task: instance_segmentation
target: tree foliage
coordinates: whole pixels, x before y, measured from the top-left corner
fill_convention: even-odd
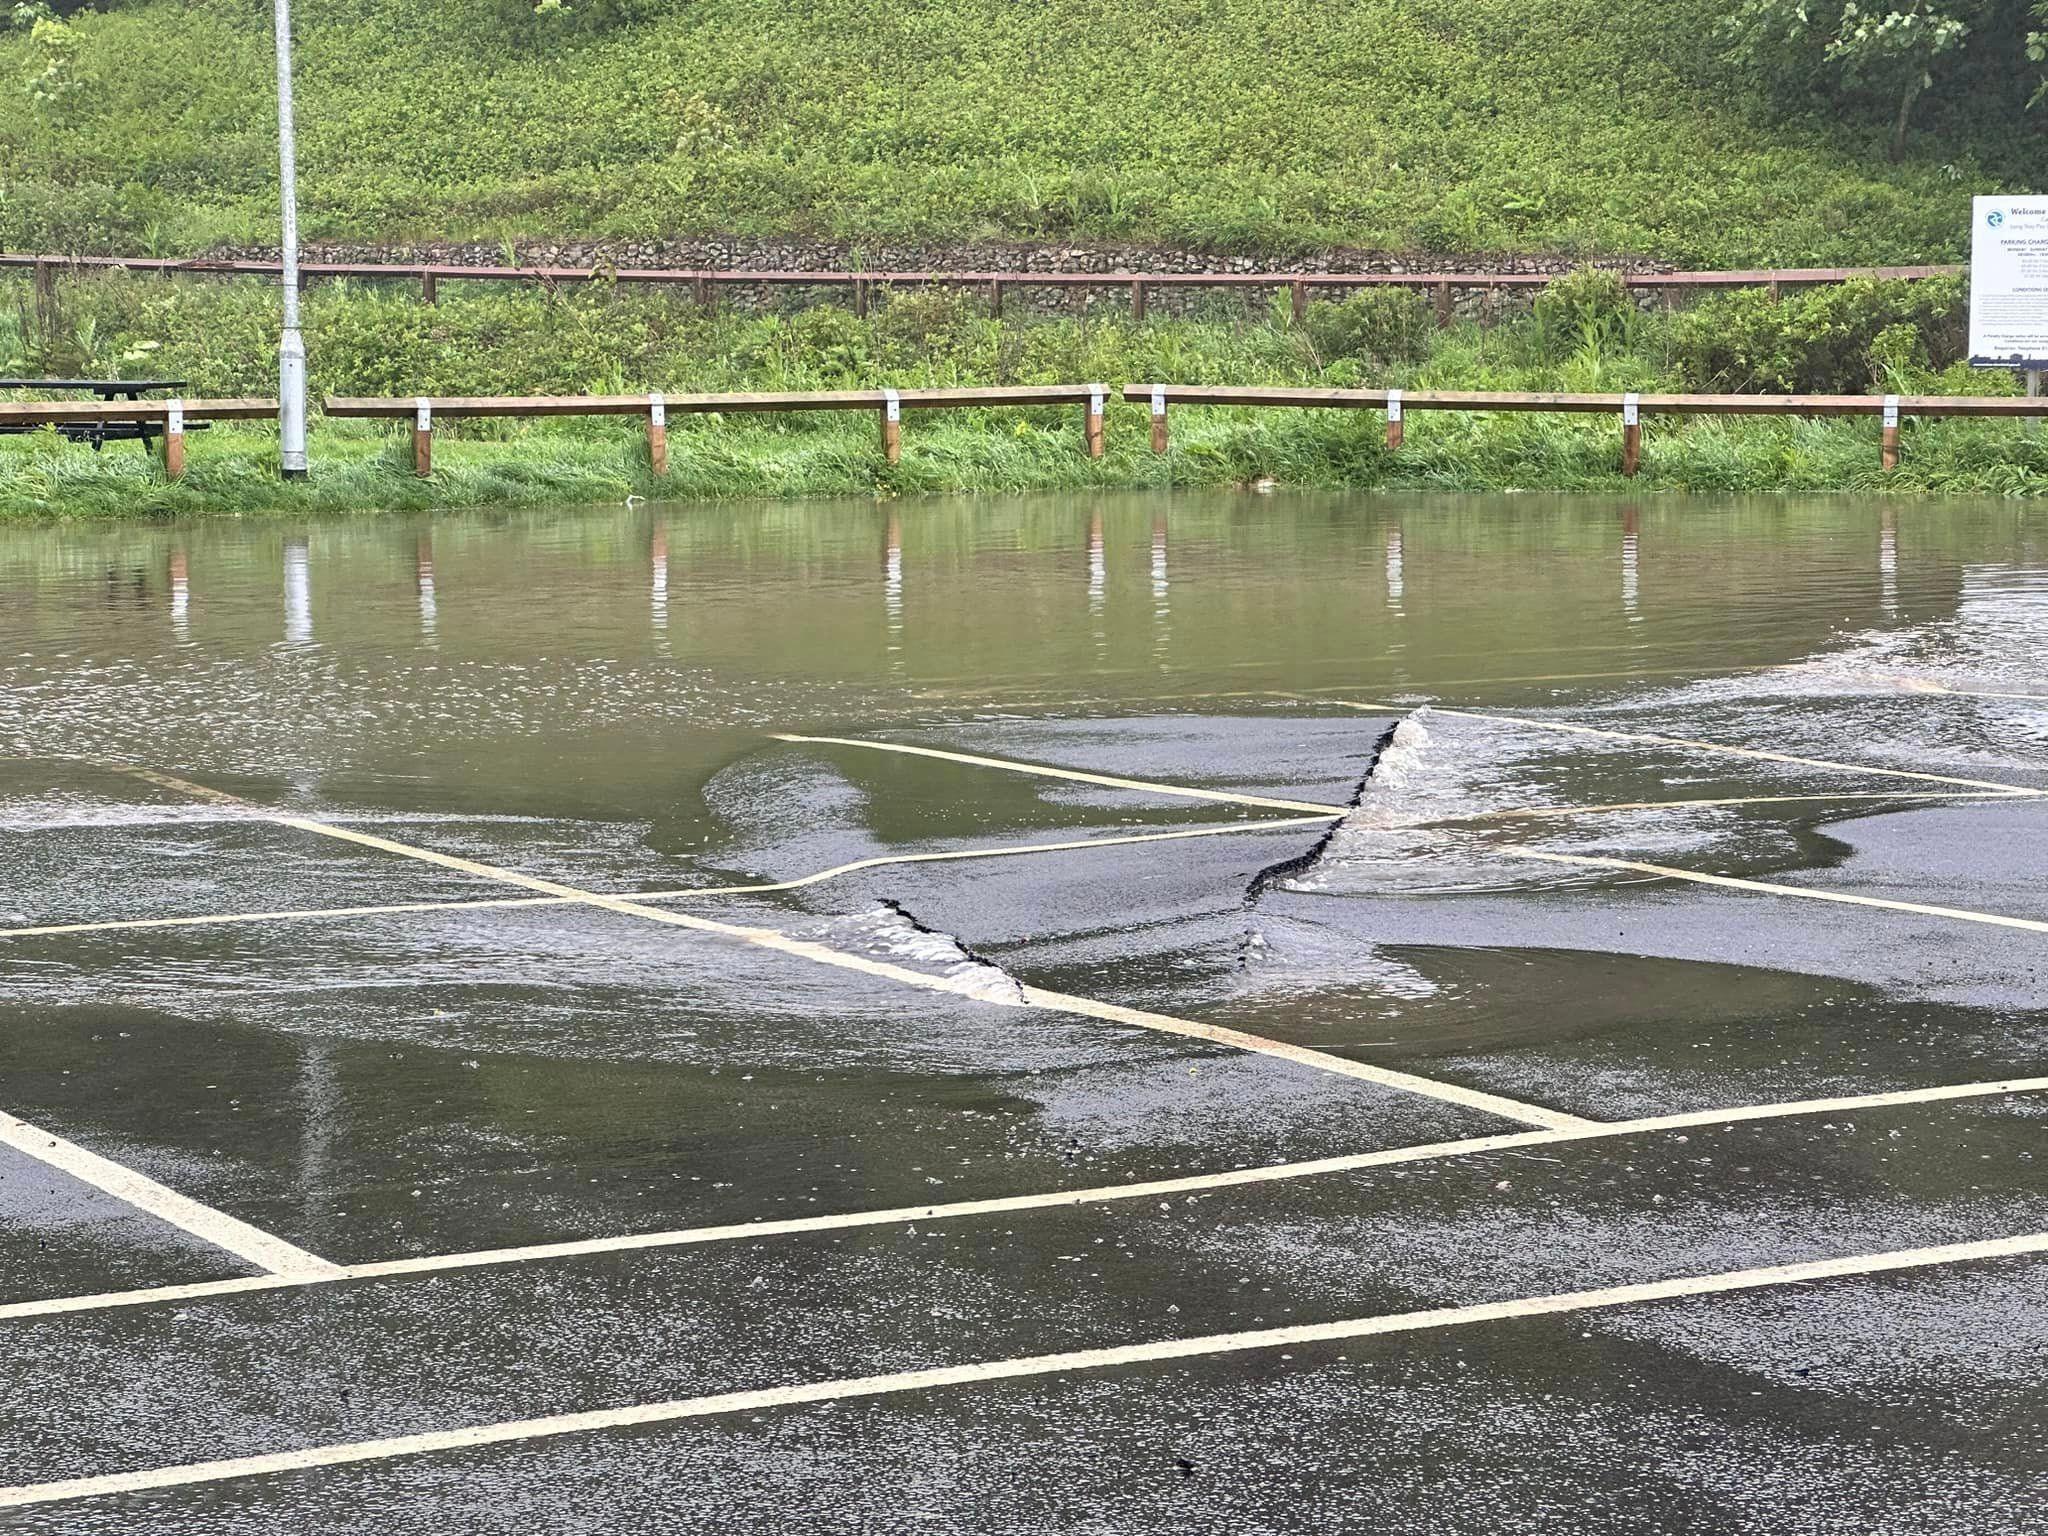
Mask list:
[[[1734,43],[1737,57],[1761,76],[1801,89],[1825,81],[1852,91],[1868,90],[1893,102],[1889,151],[1893,161],[1903,157],[1915,105],[1961,57],[1967,44],[1980,32],[2014,43],[2024,22],[2024,6],[2014,0],[1781,0],[1739,0],[1723,27]]]

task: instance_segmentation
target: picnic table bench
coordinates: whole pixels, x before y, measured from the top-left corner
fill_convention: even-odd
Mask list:
[[[116,399],[139,400],[145,392],[162,391],[181,392],[188,381],[180,379],[101,380],[54,378],[0,378],[0,390],[25,390],[90,393],[109,403]],[[88,444],[97,452],[109,441],[138,440],[150,451],[163,429],[161,423],[145,419],[80,421],[55,424],[55,430],[69,441]],[[0,421],[0,433],[19,433],[38,430],[41,423]],[[195,423],[190,430],[203,430],[203,423]]]
[[[165,475],[175,480],[184,472],[185,434],[216,421],[250,421],[276,418],[280,403],[274,398],[185,399],[181,397],[153,400],[136,398],[142,389],[176,387],[179,381],[61,381],[101,394],[95,402],[0,401],[0,434],[26,433],[50,426],[70,440],[90,443],[96,448],[109,439],[139,440],[149,447],[161,436]],[[48,387],[52,380],[0,381],[0,385]]]

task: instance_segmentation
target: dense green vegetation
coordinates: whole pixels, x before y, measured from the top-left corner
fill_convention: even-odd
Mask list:
[[[412,295],[343,284],[315,287],[306,306],[313,377],[320,392],[389,395],[735,390],[1064,382],[1300,383],[1540,390],[1797,389],[1915,393],[2011,392],[2015,379],[1965,367],[1959,282],[1854,283],[1771,299],[1761,291],[1736,291],[1671,314],[1636,310],[1611,275],[1583,271],[1551,285],[1528,314],[1438,332],[1420,298],[1388,289],[1311,307],[1303,323],[1220,300],[1212,317],[1132,323],[1122,311],[1058,320],[990,319],[969,295],[905,292],[864,319],[831,307],[786,314],[703,313],[678,294],[596,286],[554,292],[454,286],[431,308]],[[95,515],[204,510],[366,509],[657,496],[722,497],[1282,482],[1330,486],[1619,490],[1619,426],[1608,419],[1420,414],[1398,455],[1385,451],[1378,414],[1184,409],[1173,414],[1173,453],[1154,459],[1141,407],[1115,406],[1103,463],[1084,457],[1078,411],[957,412],[909,417],[902,464],[884,464],[875,423],[867,414],[677,419],[670,425],[670,476],[650,476],[641,424],[621,419],[443,424],[432,481],[415,480],[403,426],[315,421],[313,484],[282,487],[274,477],[275,436],[243,427],[192,435],[187,479],[174,485],[132,446],[95,455],[50,436],[0,438],[0,516]],[[0,287],[0,370],[155,373],[189,377],[194,396],[269,392],[275,291],[255,282],[195,284],[111,275],[64,284],[55,309],[37,310],[26,281]],[[1872,488],[2030,494],[2048,490],[2048,447],[2015,424],[1941,423],[1911,426],[1904,469],[1880,475],[1874,422],[1745,420],[1651,423],[1641,488],[1752,491]]]
[[[1661,0],[806,0],[297,0],[303,192],[309,237],[618,237],[687,233],[819,234],[859,242],[899,238],[1134,239],[1280,252],[1337,244],[1473,253],[1519,249],[1642,253],[1690,264],[1858,263],[1956,257],[1971,192],[2030,190],[2040,172],[2043,115],[2026,108],[2040,71],[2024,59],[2030,0],[1942,0],[1970,23],[1923,60],[1878,50],[1845,62],[1843,4]],[[30,1],[0,47],[0,246],[169,253],[274,237],[268,7],[243,0],[66,0],[37,26]],[[1761,29],[1783,12],[1810,22],[1790,40]],[[1930,81],[1899,109],[1907,66]],[[1901,119],[1903,158],[1887,158]]]

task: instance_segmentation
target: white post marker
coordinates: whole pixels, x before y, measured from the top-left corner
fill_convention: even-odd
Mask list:
[[[1390,423],[1398,423],[1403,421],[1403,391],[1399,389],[1390,389],[1387,393],[1386,420]]]
[[[900,421],[901,402],[899,392],[892,388],[883,389],[884,400],[885,420],[894,423]]]
[[[1884,397],[1883,404],[1882,425],[1888,429],[1896,429],[1900,423],[1900,396],[1892,394]]]
[[[665,427],[666,421],[664,393],[652,392],[649,398],[650,421],[652,425]]]
[[[182,477],[184,470],[184,416],[182,399],[171,399],[166,402],[163,448],[163,466],[167,478],[174,479]]]
[[[430,432],[432,428],[432,407],[428,397],[415,397],[416,415],[415,429],[420,432]]]
[[[1092,382],[1089,386],[1089,411],[1092,418],[1100,418],[1103,414],[1107,385]]]
[[[1623,395],[1622,418],[1625,427],[1634,427],[1640,425],[1640,394],[1632,392]]]
[[[1162,385],[1154,385],[1151,392],[1151,415],[1155,418],[1165,417],[1167,409],[1166,387]]]

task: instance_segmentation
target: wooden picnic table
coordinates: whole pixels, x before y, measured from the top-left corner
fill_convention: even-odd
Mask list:
[[[144,393],[159,391],[182,392],[187,386],[187,379],[0,378],[0,390],[29,390],[91,393],[108,402],[115,399],[140,400]],[[69,441],[89,444],[97,453],[108,440],[138,440],[150,451],[162,429],[157,423],[146,421],[61,423],[55,429]],[[0,433],[20,433],[39,429],[34,424],[0,422]],[[204,430],[204,424],[195,423],[192,430]]]

